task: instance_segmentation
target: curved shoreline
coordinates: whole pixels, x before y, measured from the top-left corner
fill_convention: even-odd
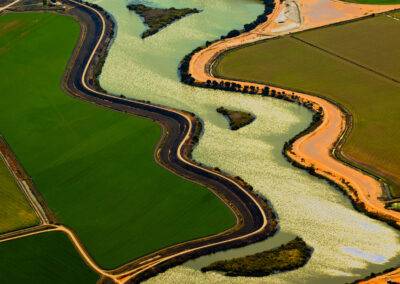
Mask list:
[[[77,20],[81,27],[81,35],[71,56],[62,79],[61,86],[65,93],[83,101],[102,107],[145,118],[159,124],[162,128],[163,132],[158,144],[154,151],[154,157],[157,163],[173,173],[207,188],[213,193],[232,210],[236,218],[235,226],[217,234],[188,241],[164,248],[134,260],[115,269],[109,270],[102,269],[95,261],[74,232],[65,226],[57,223],[55,218],[45,225],[37,226],[0,236],[2,242],[44,232],[58,230],[66,233],[86,263],[101,276],[100,283],[114,283],[137,282],[145,279],[176,265],[198,256],[245,245],[262,240],[274,234],[276,230],[276,223],[275,216],[265,200],[250,190],[247,184],[233,177],[205,167],[191,160],[189,156],[194,145],[200,122],[193,114],[136,100],[119,97],[96,90],[96,84],[93,73],[107,49],[113,34],[108,33],[113,25],[111,18],[102,8],[92,8],[97,5],[88,5],[71,0],[64,0],[65,3],[80,11],[84,16],[72,13],[64,13],[64,15],[71,16]],[[50,212],[45,203],[40,206]]]
[[[245,183],[226,174],[204,167],[191,160],[189,156],[192,148],[196,143],[195,138],[199,122],[195,116],[186,112],[148,103],[107,94],[96,89],[93,72],[100,60],[102,53],[106,52],[111,39],[110,27],[112,23],[111,19],[103,10],[92,4],[88,5],[71,0],[63,1],[85,13],[89,16],[79,20],[82,28],[81,38],[76,47],[63,78],[62,87],[67,93],[76,98],[103,107],[152,120],[160,125],[163,129],[163,136],[154,152],[154,156],[159,164],[176,174],[206,187],[224,202],[235,214],[237,222],[234,227],[218,234],[184,242],[157,251],[109,271],[104,270],[102,282],[112,280],[119,283],[140,281],[168,268],[198,256],[230,248],[242,246],[264,239],[275,233],[276,229],[275,215],[262,198],[251,191]],[[89,17],[93,21],[92,25],[85,24]],[[90,257],[86,252],[85,258]]]
[[[346,192],[359,210],[363,211],[371,217],[375,217],[396,227],[400,228],[400,213],[385,208],[385,203],[378,199],[386,189],[382,181],[378,180],[373,176],[338,159],[336,155],[341,152],[341,147],[346,140],[351,123],[347,118],[352,116],[335,103],[320,97],[265,84],[241,81],[217,77],[212,74],[213,65],[220,56],[227,51],[245,45],[273,38],[277,36],[266,36],[269,25],[276,15],[276,13],[268,22],[257,27],[260,36],[257,38],[250,32],[228,40],[218,42],[194,54],[190,60],[188,72],[194,80],[194,84],[205,87],[207,80],[211,81],[236,83],[248,87],[253,86],[261,90],[265,87],[269,87],[270,91],[275,90],[282,99],[310,106],[316,112],[321,111],[321,122],[310,126],[295,141],[284,148],[283,153],[288,159],[303,168],[307,169],[313,174],[331,181]],[[391,273],[379,276],[379,280],[393,279],[400,274],[400,268]],[[377,279],[373,278],[370,283],[375,283]],[[276,11],[280,9],[277,3]]]
[[[172,169],[165,164],[183,163],[183,167],[195,167],[193,168],[184,170],[192,173],[193,169],[198,175],[205,174],[198,171],[207,171],[209,176],[214,178],[217,176],[228,181],[227,177],[212,170],[206,169],[188,160],[187,156],[190,151],[190,141],[194,134],[196,127],[197,119],[193,116],[184,112],[133,100],[119,98],[115,96],[103,94],[89,86],[90,76],[85,76],[93,60],[96,51],[103,46],[99,43],[106,41],[102,32],[98,41],[89,58],[84,54],[82,64],[87,59],[87,63],[81,78],[78,71],[75,75],[71,69],[72,79],[68,76],[63,81],[64,87],[69,90],[68,93],[82,100],[104,107],[148,118],[154,120],[162,126],[163,130],[163,136],[154,153],[157,162],[171,171]],[[243,236],[236,232],[232,232],[232,236],[236,233],[238,237],[217,243],[210,239],[203,242],[210,242],[207,245],[192,244],[192,242],[200,242],[205,239],[201,239],[182,243],[153,253],[102,275],[106,277],[113,276],[115,282],[124,282],[129,280],[133,282],[140,280],[151,275],[144,275],[149,271],[154,272],[154,270],[163,271],[169,266],[176,265],[190,258],[198,256],[190,253],[202,250],[201,254],[208,253],[211,247],[214,251],[224,249],[224,245],[229,245],[225,248],[232,248],[236,245],[231,242],[247,239],[253,236],[257,238],[256,234],[261,233],[260,229],[250,234]],[[259,197],[249,194],[244,187],[238,181],[232,182],[227,186],[228,188],[233,186],[243,191],[252,201],[256,200],[255,204],[265,206],[262,202]],[[173,152],[177,151],[177,157],[171,156],[165,146],[164,145],[171,143]],[[171,129],[178,130],[180,134],[173,138],[169,134]],[[96,12],[104,23],[104,17],[95,9],[83,6]],[[227,231],[207,238],[222,237]],[[76,5],[83,5],[81,4],[71,0],[66,2]],[[83,53],[88,51],[82,51],[80,46],[76,53]],[[161,257],[160,254],[165,250],[168,255]],[[165,144],[161,143],[163,139],[170,140]],[[190,246],[195,245],[194,248],[185,249],[185,246]],[[76,238],[72,231],[68,230],[73,236],[71,239]],[[238,242],[238,247],[247,243]],[[88,256],[87,252],[79,252],[85,256]],[[167,125],[171,128],[168,131],[165,125]],[[193,181],[193,177],[185,177]],[[75,240],[74,244],[79,243],[79,240]],[[177,145],[172,143],[179,140]],[[216,195],[221,194],[212,190]],[[179,259],[182,255],[186,258]],[[81,66],[78,63],[78,70]],[[179,170],[172,170],[177,173]],[[244,208],[248,205],[244,203]],[[80,39],[84,40],[84,36]],[[77,66],[72,66],[72,69]],[[266,226],[265,221],[263,226]],[[267,236],[260,236],[264,238]],[[256,239],[249,241],[256,241]],[[167,251],[170,249],[174,251]]]

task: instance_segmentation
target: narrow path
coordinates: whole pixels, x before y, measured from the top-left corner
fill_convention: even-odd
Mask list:
[[[9,8],[20,1],[22,0],[16,0],[2,7],[0,7],[0,12]]]
[[[120,281],[112,274],[98,266],[88,253],[76,235],[68,228],[62,225],[56,225],[57,221],[47,206],[37,190],[34,187],[32,181],[19,162],[4,138],[0,134],[0,155],[5,164],[29,202],[40,220],[40,225],[35,226],[15,231],[9,232],[4,234],[0,234],[0,243],[34,235],[54,231],[61,231],[67,234],[71,241],[86,263],[96,272],[111,279],[116,283],[120,283]]]
[[[386,16],[394,20],[399,21],[400,21],[400,19],[394,16],[387,14]]]
[[[18,186],[24,194],[38,217],[41,225],[49,224],[52,217],[49,218],[46,213],[51,211],[43,208],[39,200],[43,200],[39,193],[34,188],[30,178],[19,162],[9,146],[2,135],[0,133],[0,156],[6,166],[16,182]]]

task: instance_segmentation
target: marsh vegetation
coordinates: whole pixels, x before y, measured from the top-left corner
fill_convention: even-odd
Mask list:
[[[295,239],[277,248],[258,253],[248,256],[236,258],[229,260],[224,260],[215,262],[206,267],[202,268],[202,272],[213,271],[219,271],[223,272],[228,276],[254,276],[258,277],[265,276],[275,273],[296,269],[306,264],[312,253],[312,249],[299,237],[296,237]]]
[[[255,116],[254,116],[250,113],[248,113],[240,111],[235,111],[227,109],[223,107],[219,107],[218,109],[217,107],[217,112],[220,113],[226,117],[229,121],[230,129],[233,130],[237,130],[249,124],[255,120]]]
[[[194,9],[190,8],[178,9],[174,7],[166,9],[158,8],[154,8],[141,4],[131,4],[126,6],[127,8],[134,11],[143,18],[143,22],[150,28],[142,33],[141,37],[144,38],[148,37],[156,33],[161,29],[165,27],[187,15],[201,12],[195,8]]]

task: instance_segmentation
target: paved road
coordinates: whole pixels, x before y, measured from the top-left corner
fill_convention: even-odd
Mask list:
[[[105,43],[110,25],[105,16],[94,9],[73,1],[65,0],[69,4],[76,6],[69,13],[80,18],[88,28],[82,44],[65,79],[64,87],[68,93],[77,98],[103,107],[150,119],[162,125],[168,134],[160,148],[156,150],[155,155],[159,163],[180,176],[207,186],[218,196],[222,199],[229,202],[237,215],[238,222],[234,229],[228,230],[217,235],[175,245],[150,254],[112,271],[116,275],[123,278],[123,281],[136,281],[144,277],[150,269],[160,269],[171,261],[176,261],[175,265],[187,259],[219,250],[237,246],[241,246],[265,238],[273,233],[275,229],[274,217],[261,198],[245,189],[241,184],[233,179],[209,169],[204,168],[188,160],[186,154],[189,148],[188,142],[194,134],[196,130],[197,119],[192,115],[184,112],[150,104],[109,95],[95,90],[89,84],[90,63],[95,55],[95,51]]]

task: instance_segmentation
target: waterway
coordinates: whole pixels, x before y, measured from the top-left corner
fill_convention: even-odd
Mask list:
[[[196,88],[180,84],[177,72],[178,64],[182,57],[207,40],[213,40],[233,29],[239,29],[262,12],[263,7],[255,0],[164,0],[148,1],[100,0],[94,2],[106,9],[117,22],[117,33],[100,78],[102,87],[112,93],[119,94],[193,112],[203,120],[204,133],[193,154],[194,159],[202,163],[242,177],[271,202],[279,218],[280,231],[272,238],[250,246],[199,258],[167,271],[147,281],[150,283],[340,283],[349,282],[400,263],[398,255],[400,251],[399,233],[383,223],[369,218],[355,211],[346,197],[327,183],[291,166],[281,155],[283,143],[306,127],[311,122],[311,114],[305,109],[294,104],[270,98]],[[247,255],[274,247],[291,240],[295,236],[301,236],[314,250],[312,257],[306,266],[298,270],[261,278],[230,278],[214,272],[202,273],[198,269],[215,260]],[[157,34],[143,40],[139,36],[146,28],[138,16],[125,7],[130,3],[142,3],[156,7],[198,8],[203,12],[188,16],[162,30]],[[257,118],[253,123],[237,131],[231,131],[225,118],[215,111],[219,106],[254,113]]]

